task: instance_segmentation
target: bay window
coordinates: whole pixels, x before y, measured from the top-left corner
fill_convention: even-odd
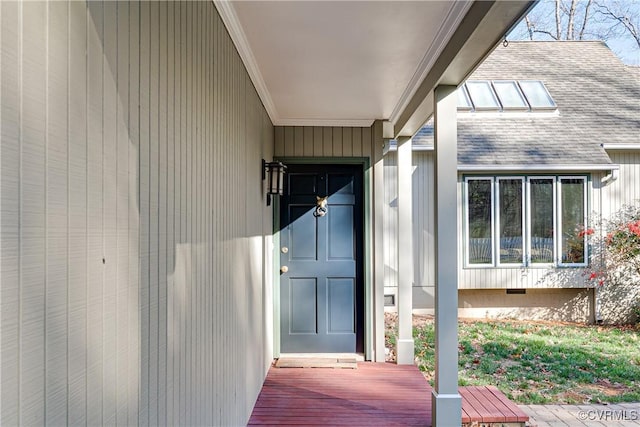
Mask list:
[[[586,222],[586,190],[587,178],[583,176],[531,176],[479,177],[465,177],[465,264],[471,267],[514,266],[585,266],[587,258],[587,243],[584,229]]]

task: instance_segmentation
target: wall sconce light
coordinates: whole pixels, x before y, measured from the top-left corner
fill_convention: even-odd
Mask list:
[[[267,206],[271,205],[271,195],[282,195],[284,187],[284,174],[287,168],[282,162],[266,162],[263,158],[262,163],[262,180],[267,179],[267,189],[266,193],[267,197]]]

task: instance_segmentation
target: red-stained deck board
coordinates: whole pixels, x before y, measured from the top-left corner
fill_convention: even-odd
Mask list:
[[[505,422],[506,420],[504,413],[497,408],[490,399],[482,393],[484,387],[466,387],[464,388],[460,388],[460,393],[463,399],[463,406],[472,406],[480,415],[480,419],[471,421],[477,421],[487,423]],[[513,414],[509,411],[509,415]]]
[[[496,399],[503,403],[503,405],[507,406],[513,413],[515,417],[519,420],[524,419],[528,420],[529,419],[528,415],[512,402],[501,392],[494,386],[487,386],[486,389],[490,391]]]
[[[249,425],[342,425],[431,426],[431,388],[416,366],[402,366],[386,363],[358,363],[358,369],[302,368],[271,368],[253,410]],[[461,387],[463,414],[461,423],[482,422],[524,422],[529,419],[521,410],[494,387]]]

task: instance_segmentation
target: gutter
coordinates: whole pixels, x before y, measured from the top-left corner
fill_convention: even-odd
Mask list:
[[[550,165],[528,164],[521,164],[519,165],[458,165],[458,171],[465,172],[497,172],[540,171],[578,172],[591,171],[610,171],[617,174],[620,165],[614,164],[586,164],[582,165],[578,164],[554,164]]]
[[[601,183],[604,184],[608,183],[610,181],[612,182],[618,179],[619,175],[619,168],[615,169],[612,169],[609,174],[604,177],[601,179]]]
[[[604,143],[600,144],[603,149],[608,150],[640,150],[640,143],[631,144],[615,143]]]
[[[435,150],[433,145],[416,145],[412,144],[412,151],[417,152],[428,152],[433,151]],[[390,144],[389,142],[385,142],[385,145],[383,149],[384,153],[385,154],[389,152],[393,152],[397,151],[397,145],[396,143]]]

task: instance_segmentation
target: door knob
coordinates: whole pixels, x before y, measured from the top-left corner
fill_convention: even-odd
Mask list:
[[[288,267],[286,266],[282,266],[280,269],[281,273],[283,273],[283,274],[288,272]]]
[[[284,246],[286,247],[282,247],[281,250],[281,252],[285,254],[288,253],[288,247]]]

